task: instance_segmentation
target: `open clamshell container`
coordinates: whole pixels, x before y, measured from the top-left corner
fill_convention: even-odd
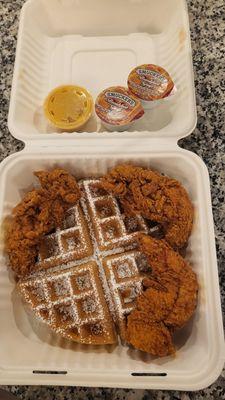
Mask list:
[[[0,219],[3,220],[34,182],[33,171],[60,166],[67,169],[77,177],[100,176],[116,164],[127,162],[156,169],[181,181],[188,191],[195,208],[195,221],[186,256],[198,276],[200,287],[198,306],[194,317],[176,337],[177,353],[175,357],[155,358],[127,347],[119,346],[96,347],[76,344],[58,337],[27,314],[15,290],[15,283],[6,267],[6,260],[1,247],[0,290],[0,384],[45,384],[188,390],[198,390],[211,384],[220,374],[224,360],[224,345],[218,277],[208,172],[203,162],[194,154],[178,147],[177,140],[191,133],[196,123],[196,113],[189,30],[186,3],[182,0],[90,0],[29,0],[23,7],[21,18],[9,116],[9,127],[12,134],[26,143],[24,150],[5,159],[0,166]],[[174,99],[150,113],[127,132],[104,132],[94,117],[87,126],[87,133],[59,134],[49,127],[42,113],[42,104],[47,93],[57,85],[71,83],[87,87],[93,96],[109,85],[124,85],[129,72],[135,65],[150,61],[166,68],[174,79],[178,91]]]

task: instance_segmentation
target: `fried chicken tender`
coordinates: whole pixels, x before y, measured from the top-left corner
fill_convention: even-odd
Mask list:
[[[50,172],[42,171],[33,173],[40,180],[41,188],[33,190],[27,193],[21,202],[14,208],[12,218],[9,224],[6,234],[6,239],[5,248],[9,256],[10,266],[18,276],[23,276],[31,272],[35,264],[38,253],[38,246],[42,237],[49,233],[61,224],[66,210],[76,204],[80,197],[80,190],[74,177],[62,169],[56,169]]]
[[[172,336],[170,330],[162,322],[152,321],[151,320],[146,313],[142,313],[140,310],[135,310],[128,316],[127,341],[136,348],[145,352],[149,353],[154,356],[162,357],[176,353],[175,352],[175,348],[172,341]]]
[[[143,284],[146,289],[137,299],[137,308],[129,314],[127,321],[127,341],[137,348],[150,353],[155,356],[165,356],[174,353],[175,349],[172,341],[174,329],[175,330],[184,326],[194,313],[197,304],[198,284],[196,275],[186,261],[167,244],[165,240],[155,239],[146,235],[140,235],[139,239],[140,249],[147,257],[150,267],[149,276],[143,279]],[[139,333],[143,331],[144,335]]]
[[[193,219],[193,206],[185,189],[177,180],[169,178],[149,169],[144,169],[140,167],[136,167],[131,165],[120,165],[111,170],[102,180],[102,186],[109,192],[118,197],[124,209],[125,213],[135,214],[139,213],[145,218],[161,224],[165,234],[166,241],[175,249],[181,249],[186,245],[192,229]]]
[[[174,328],[181,328],[190,318],[192,316],[197,304],[198,284],[196,275],[188,263],[163,240],[158,240],[146,235],[140,235],[139,239],[140,249],[147,257],[153,276],[157,277],[157,279],[165,288],[171,292],[172,288],[172,285],[177,285],[178,295],[170,313],[164,321],[166,324]]]

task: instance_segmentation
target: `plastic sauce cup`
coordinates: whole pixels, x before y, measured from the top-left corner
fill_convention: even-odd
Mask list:
[[[120,86],[114,86],[106,89],[98,95],[95,104],[95,109],[96,113],[101,120],[102,124],[110,131],[123,131],[128,130],[133,123],[144,115],[144,111],[139,99],[129,92],[127,88]]]
[[[85,88],[77,86],[71,85],[63,85],[65,86],[60,86],[51,91],[47,97],[44,103],[44,110],[46,118],[56,127],[62,130],[66,131],[71,132],[75,131],[85,125],[91,116],[93,109],[93,100],[90,94]]]
[[[143,64],[133,69],[130,73],[128,77],[128,87],[131,92],[141,100],[142,106],[146,109],[150,109],[154,108],[160,104],[162,100],[166,98],[175,93],[174,87],[174,83],[172,79],[166,70],[161,67],[157,66],[153,64]]]

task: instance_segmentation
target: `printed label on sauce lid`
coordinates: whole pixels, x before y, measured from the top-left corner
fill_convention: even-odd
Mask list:
[[[161,99],[168,96],[172,90],[174,86],[174,84],[168,72],[161,67],[151,64],[144,64],[137,67],[130,72],[128,79],[128,86],[130,91],[138,97],[143,100],[152,101]]]
[[[105,90],[99,94],[97,98],[95,103],[95,107],[96,113],[101,120],[109,124],[116,125],[124,125],[128,124],[136,119],[138,119],[145,113],[140,102],[137,98],[124,87],[117,86],[115,87],[111,87]]]

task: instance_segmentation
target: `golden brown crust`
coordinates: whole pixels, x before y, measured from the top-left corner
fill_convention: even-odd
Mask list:
[[[183,248],[186,244],[191,232],[193,223],[193,206],[185,189],[178,181],[159,174],[158,172],[130,165],[120,165],[111,170],[102,180],[102,184],[105,190],[110,192],[119,198],[121,203],[124,208],[125,212],[132,214],[140,214],[145,218],[157,222],[161,224],[165,233],[165,238],[170,245],[177,250]]]
[[[172,340],[172,335],[169,329],[161,322],[153,322],[145,316],[147,315],[138,310],[134,310],[128,317],[127,332],[127,341],[131,344],[136,348],[143,351],[149,353],[154,356],[164,357],[175,353],[175,349]]]
[[[197,304],[198,284],[196,275],[188,263],[163,240],[158,240],[146,235],[140,235],[139,240],[141,251],[147,256],[149,264],[151,265],[152,274],[166,287],[167,291],[171,291],[172,284],[177,288],[178,294],[171,311],[164,322],[174,328],[181,328],[192,316]]]
[[[12,217],[6,232],[6,250],[9,256],[10,264],[16,275],[23,276],[30,272],[35,263],[38,252],[38,247],[41,238],[52,230],[59,226],[66,210],[74,205],[80,197],[80,190],[74,177],[62,169],[56,169],[50,172],[40,171],[35,173],[39,180],[42,187],[39,189],[35,189],[27,193],[21,202],[14,208]]]
[[[128,316],[127,327],[127,341],[139,349],[158,356],[174,354],[174,347],[172,343],[172,334],[174,330],[184,326],[194,313],[197,304],[198,284],[196,275],[192,270],[188,263],[163,240],[155,239],[146,235],[141,234],[139,238],[140,250],[147,256],[150,267],[149,276],[143,282],[146,289],[137,300],[137,308]],[[155,339],[158,338],[158,343]]]

